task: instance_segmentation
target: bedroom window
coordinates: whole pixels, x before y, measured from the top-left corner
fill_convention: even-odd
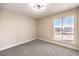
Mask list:
[[[53,24],[54,36],[54,40],[57,40],[66,42],[72,44],[74,44],[75,40],[74,42],[74,16],[67,16],[69,17],[64,17],[58,18],[53,20]]]

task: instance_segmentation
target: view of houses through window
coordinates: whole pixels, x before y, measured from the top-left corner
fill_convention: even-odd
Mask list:
[[[74,16],[67,16],[69,17],[64,17],[58,18],[53,20],[53,25],[54,35],[54,39],[57,40],[63,41],[69,43],[74,44]]]

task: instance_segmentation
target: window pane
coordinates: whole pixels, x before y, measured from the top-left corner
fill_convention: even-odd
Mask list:
[[[68,17],[64,17],[63,20],[63,40],[69,42],[69,43],[73,43],[74,41],[74,16],[70,16]]]
[[[53,23],[54,27],[53,31],[54,29],[54,39],[57,40],[62,40],[62,18],[57,18],[59,19],[54,19]]]
[[[57,28],[62,27],[62,19],[60,18],[56,19],[54,19],[53,24],[54,24],[54,28]]]
[[[74,17],[72,16],[68,17],[63,18],[63,26],[66,27],[73,27],[74,21]]]

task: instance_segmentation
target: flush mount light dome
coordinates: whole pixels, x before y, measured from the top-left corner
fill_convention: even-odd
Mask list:
[[[30,4],[32,8],[35,12],[43,12],[44,11],[46,7],[46,3],[32,3],[34,4]]]

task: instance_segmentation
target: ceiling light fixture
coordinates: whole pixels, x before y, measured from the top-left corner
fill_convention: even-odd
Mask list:
[[[46,3],[32,3],[34,4],[30,4],[36,13],[37,12],[43,12],[46,7]]]

